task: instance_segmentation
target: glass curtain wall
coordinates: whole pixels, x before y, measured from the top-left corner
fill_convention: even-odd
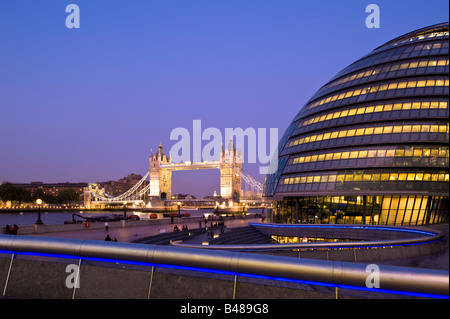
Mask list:
[[[410,195],[388,196],[321,196],[299,197],[288,198],[278,202],[272,216],[272,222],[281,223],[337,224],[363,224],[386,225],[395,225],[412,226],[448,222],[448,198],[441,196],[414,196]]]

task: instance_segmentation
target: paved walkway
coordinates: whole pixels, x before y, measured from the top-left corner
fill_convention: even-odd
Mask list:
[[[120,242],[131,242],[141,238],[160,234],[162,232],[173,232],[174,225],[178,225],[181,230],[183,224],[179,223],[169,224],[160,224],[141,226],[118,227],[112,228],[110,227],[108,231],[103,228],[99,229],[86,229],[75,231],[54,232],[38,234],[32,234],[32,236],[52,237],[59,238],[85,239],[92,240],[104,240],[108,233],[111,238],[115,238]],[[243,219],[237,218],[234,220],[226,220],[225,224],[228,229],[247,226],[251,222],[260,222],[261,218],[249,218]],[[199,221],[183,222],[190,229],[199,228]],[[204,228],[204,224],[202,221],[202,225]]]

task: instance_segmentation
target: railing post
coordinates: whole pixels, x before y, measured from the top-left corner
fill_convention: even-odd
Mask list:
[[[154,272],[154,264],[151,268],[151,272],[149,285],[148,294],[148,298],[146,299],[150,299],[151,298],[151,294],[152,284]]]
[[[81,271],[80,269],[82,261],[82,259],[79,259],[77,273],[74,284],[72,296],[72,299],[75,299],[75,295],[79,280],[80,276],[80,271]]]
[[[234,278],[233,293],[232,299],[234,299],[232,300],[236,299],[236,295],[237,281],[237,274],[235,274]]]
[[[6,294],[6,291],[9,280],[10,275],[12,267],[13,261],[15,257],[15,253],[12,253],[9,266],[7,276],[5,281],[5,285],[3,291],[3,296],[7,295]]]

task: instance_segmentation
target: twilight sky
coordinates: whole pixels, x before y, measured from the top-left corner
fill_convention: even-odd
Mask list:
[[[0,181],[23,182],[94,182],[119,179],[131,173],[143,174],[147,173],[150,149],[156,150],[161,142],[167,154],[175,142],[170,140],[171,131],[180,126],[192,132],[193,120],[202,120],[202,129],[215,126],[224,134],[225,128],[278,128],[279,139],[295,115],[316,91],[342,69],[380,45],[407,32],[449,20],[447,0],[408,1],[404,0],[343,0],[313,1],[291,0],[31,0],[0,0]],[[219,171],[194,171],[173,173],[173,193],[188,193],[202,197],[219,190]],[[380,7],[380,29],[367,29],[365,7],[372,2]],[[66,6],[73,3],[80,7],[80,29],[66,28]],[[262,183],[265,177],[259,174],[260,163],[244,165],[244,169]]]

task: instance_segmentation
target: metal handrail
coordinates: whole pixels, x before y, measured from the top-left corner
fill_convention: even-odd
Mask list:
[[[366,288],[366,280],[369,274],[366,270],[368,264],[283,257],[278,256],[225,251],[184,248],[172,246],[166,246],[70,239],[27,236],[0,235],[0,252],[5,253],[26,253],[49,254],[54,257],[76,256],[78,258],[98,258],[102,259],[141,262],[157,266],[172,265],[180,267],[190,267],[216,271],[222,271],[239,275],[249,274],[277,278],[323,283],[335,286],[348,286]],[[380,289],[392,291],[402,291],[443,296],[449,296],[449,272],[443,270],[412,268],[383,265],[379,265]],[[375,293],[378,288],[372,288]]]

